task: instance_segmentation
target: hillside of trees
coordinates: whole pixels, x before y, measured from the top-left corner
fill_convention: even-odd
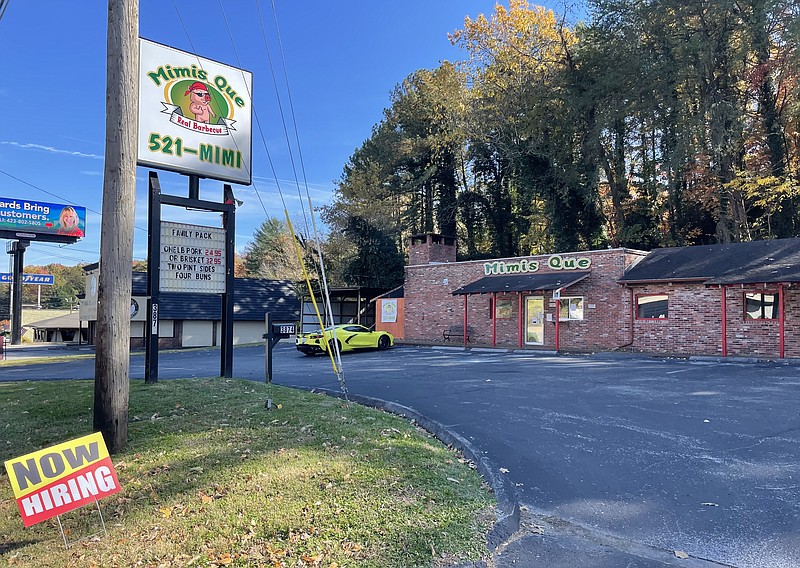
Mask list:
[[[77,296],[85,292],[85,273],[81,265],[71,266],[65,266],[61,264],[54,263],[46,265],[33,265],[25,266],[23,272],[29,274],[49,274],[54,276],[54,285],[22,284],[22,301],[24,305],[36,306],[41,298],[41,308],[58,309],[64,309],[77,308],[78,304]],[[10,285],[6,285],[6,293],[10,290]]]
[[[464,59],[413,73],[398,84],[381,121],[345,165],[332,205],[324,209],[323,219],[332,231],[327,246],[341,284],[390,285],[402,282],[403,247],[412,233],[434,232],[457,236],[461,260],[623,246],[647,250],[658,247],[790,237],[800,234],[800,183],[798,179],[798,17],[800,2],[793,0],[732,0],[728,3],[693,0],[589,0],[589,22],[570,26],[562,16],[520,0],[511,0],[508,6],[466,21],[449,39],[464,52]]]

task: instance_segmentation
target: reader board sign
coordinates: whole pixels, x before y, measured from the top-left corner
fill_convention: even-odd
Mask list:
[[[86,208],[78,206],[0,197],[0,231],[19,232],[27,235],[31,238],[43,234],[82,238],[85,232],[86,224]]]
[[[5,462],[6,469],[24,525],[27,527],[78,508],[119,491],[120,486],[111,460],[101,433],[95,433],[90,435],[37,451]]]
[[[252,109],[252,73],[141,38],[140,39],[138,164],[192,175],[251,185]]]
[[[22,273],[22,283],[25,284],[54,285],[54,275],[45,274]],[[12,283],[14,279],[12,273],[0,273],[0,283]]]
[[[220,294],[225,292],[226,280],[225,229],[171,222],[161,222],[160,275],[160,291]]]

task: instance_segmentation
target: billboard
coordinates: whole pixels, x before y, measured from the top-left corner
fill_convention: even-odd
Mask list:
[[[51,235],[60,238],[72,238],[76,239],[84,237],[86,225],[86,208],[78,206],[0,197],[0,237],[13,239],[20,238],[48,240],[44,235]]]
[[[221,294],[226,292],[226,279],[225,230],[220,228],[192,225],[165,221],[161,225],[160,278],[160,291],[173,292],[185,292]]]
[[[251,184],[252,109],[252,73],[170,47],[140,38],[138,165],[247,185]]]
[[[119,491],[120,487],[112,462],[101,434],[96,433],[6,461],[5,466],[24,525],[27,527],[88,504]]]

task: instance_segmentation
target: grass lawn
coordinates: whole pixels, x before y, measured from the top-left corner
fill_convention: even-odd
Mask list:
[[[485,533],[493,521],[494,499],[476,471],[440,442],[399,417],[321,395],[247,381],[216,378],[160,381],[156,386],[133,380],[130,391],[129,445],[112,459],[123,491],[99,501],[109,534],[102,534],[96,509],[90,506],[62,515],[61,521],[72,544],[66,551],[55,518],[24,529],[5,469],[0,472],[0,563],[16,566],[136,566],[395,567],[440,566],[486,556]],[[0,462],[92,432],[93,381],[86,381],[0,383]],[[269,397],[273,408],[264,407]]]

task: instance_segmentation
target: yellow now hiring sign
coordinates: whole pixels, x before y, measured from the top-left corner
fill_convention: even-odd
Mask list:
[[[26,527],[78,508],[119,491],[120,487],[106,445],[100,433],[90,435],[37,451],[5,462],[6,468],[23,522]]]

